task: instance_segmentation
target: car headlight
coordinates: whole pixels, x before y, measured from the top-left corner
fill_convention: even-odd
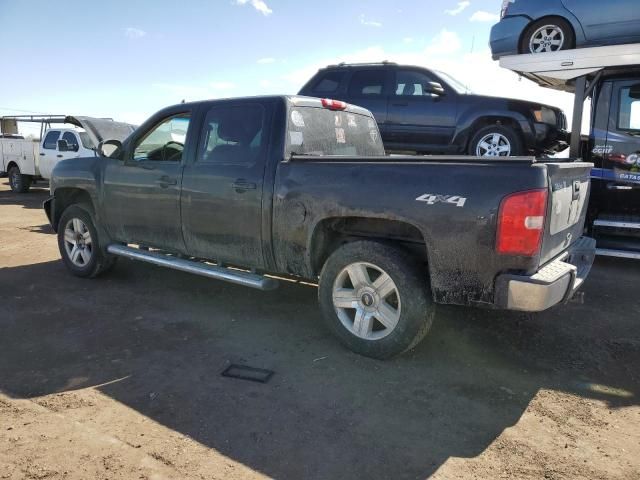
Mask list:
[[[547,107],[541,107],[541,108],[533,111],[534,116],[537,122],[552,125],[557,125],[557,120],[555,111]]]

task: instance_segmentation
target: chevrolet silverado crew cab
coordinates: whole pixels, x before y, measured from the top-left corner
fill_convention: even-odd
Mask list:
[[[569,300],[588,274],[594,258],[594,241],[582,236],[589,193],[590,163],[542,160],[524,157],[500,159],[465,157],[386,157],[376,123],[369,111],[336,100],[281,96],[220,100],[176,105],[158,112],[123,142],[109,141],[100,144],[101,157],[60,161],[52,173],[51,196],[43,205],[57,236],[63,262],[74,275],[91,278],[111,268],[120,256],[265,290],[276,287],[277,276],[307,279],[319,283],[319,303],[329,328],[353,351],[376,358],[387,358],[414,347],[429,331],[438,303],[538,312]]]
[[[558,108],[526,101],[473,94],[467,87],[446,73],[414,66],[385,62],[374,64],[338,64],[321,69],[300,91],[300,95],[334,98],[369,109],[377,120],[387,152],[415,151],[424,153],[467,154],[475,156],[515,156],[529,154],[551,154],[567,148],[566,115]]]

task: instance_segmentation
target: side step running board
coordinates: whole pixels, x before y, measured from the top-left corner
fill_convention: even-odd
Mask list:
[[[230,269],[222,267],[210,265],[200,262],[182,259],[154,252],[145,251],[127,246],[114,244],[107,247],[107,251],[111,254],[123,257],[177,270],[227,282],[262,290],[272,290],[278,287],[279,284],[277,280],[248,272]]]
[[[611,257],[633,259],[640,260],[640,252],[634,252],[630,251],[609,249],[600,248],[596,250],[596,255],[600,256],[604,256]]]

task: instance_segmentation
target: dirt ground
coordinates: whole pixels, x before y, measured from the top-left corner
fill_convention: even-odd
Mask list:
[[[640,472],[640,263],[599,258],[586,287],[585,305],[573,304],[535,316],[442,306],[432,332],[414,352],[392,361],[380,362],[360,357],[344,349],[322,326],[314,287],[288,282],[275,292],[266,293],[122,260],[112,272],[97,280],[80,280],[67,273],[59,258],[55,237],[40,206],[48,193],[43,187],[25,195],[12,195],[5,179],[0,179],[0,479],[357,479],[636,479]],[[267,385],[232,379],[219,375],[232,362],[276,371]]]

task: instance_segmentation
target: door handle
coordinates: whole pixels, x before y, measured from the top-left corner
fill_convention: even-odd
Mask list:
[[[41,153],[38,155],[42,156],[45,156],[45,153]]]
[[[58,153],[57,158],[63,158],[63,155],[59,154]]]
[[[169,186],[173,186],[177,185],[177,179],[168,177],[169,176],[164,176],[155,182],[162,188],[168,188]]]
[[[242,193],[249,190],[255,190],[257,189],[257,185],[256,183],[248,182],[242,179],[239,179],[232,183],[232,188],[236,190],[237,193]]]

